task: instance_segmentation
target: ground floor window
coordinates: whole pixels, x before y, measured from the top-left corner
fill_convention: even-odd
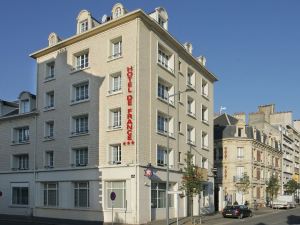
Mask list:
[[[29,199],[29,190],[28,186],[21,186],[20,184],[17,186],[12,186],[12,204],[15,205],[28,205]]]
[[[162,183],[152,182],[151,185],[151,207],[154,208],[166,208],[166,183]],[[173,195],[169,195],[169,206],[172,207],[173,207],[174,203],[174,197]]]
[[[89,207],[89,182],[74,182],[74,203],[75,207],[80,207],[85,208]]]
[[[112,192],[115,192],[116,196],[115,200],[113,202],[113,207],[116,208],[126,208],[126,182],[124,181],[112,181],[110,182],[106,182],[106,194],[107,204],[107,208],[112,208],[112,201],[110,200],[110,196]]]
[[[58,206],[58,183],[52,182],[47,182],[49,183],[44,183],[44,206]]]
[[[205,207],[209,207],[210,202],[208,201],[210,200],[209,197],[209,185],[204,185],[203,188],[203,206]]]

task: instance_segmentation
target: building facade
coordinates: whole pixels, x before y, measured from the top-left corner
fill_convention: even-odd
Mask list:
[[[185,155],[188,150],[194,155],[193,163],[207,170],[208,176],[201,198],[202,213],[214,211],[213,147],[213,87],[216,77],[205,68],[205,57],[194,58],[192,54],[192,45],[188,43],[181,45],[168,31],[168,14],[164,8],[156,8],[154,12],[147,14],[141,10],[129,12],[119,3],[113,7],[111,16],[104,15],[100,23],[87,11],[82,9],[77,18],[77,34],[62,41],[55,32],[49,35],[49,46],[30,55],[37,62],[37,96],[25,92],[21,94],[18,102],[10,103],[2,101],[0,124],[0,152],[1,156],[0,173],[1,192],[0,211],[7,214],[35,215],[33,216],[110,222],[113,204],[114,222],[138,224],[165,218],[166,210],[166,168],[168,161],[170,173],[170,191],[179,191],[181,184]],[[198,195],[191,201],[184,197],[177,198],[176,194],[169,194],[170,210],[170,217],[185,216],[198,213]],[[110,198],[111,191],[116,193],[116,199],[112,202]],[[169,151],[167,147],[167,136],[169,140]]]
[[[258,112],[251,114],[249,118],[249,123],[257,127],[263,128],[263,124],[267,124],[273,127],[279,131],[278,137],[282,140],[283,159],[282,162],[282,188],[281,190],[282,194],[286,194],[284,186],[289,180],[293,179],[299,183],[300,182],[299,175],[299,170],[300,166],[299,161],[300,153],[300,142],[299,121],[293,121],[293,116],[291,111],[285,112],[276,112],[274,103],[269,105],[263,105],[258,107]],[[297,198],[299,195],[299,189],[298,191]]]
[[[236,202],[243,205],[246,201],[252,206],[255,200],[260,206],[264,206],[269,199],[266,190],[266,183],[272,175],[281,180],[281,169],[282,154],[280,140],[276,134],[277,130],[273,127],[273,133],[260,130],[255,127],[246,125],[246,116],[243,112],[232,116],[225,113],[215,118],[214,122],[215,130],[215,147],[214,151],[215,165],[218,171],[215,182],[217,197],[218,210],[220,211],[228,204],[232,204]],[[238,188],[245,176],[249,176],[249,187],[244,191]]]

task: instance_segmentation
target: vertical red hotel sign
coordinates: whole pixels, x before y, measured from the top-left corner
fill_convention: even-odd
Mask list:
[[[133,68],[134,67],[130,66],[128,67],[127,68],[127,93],[128,93],[126,97],[127,107],[126,127],[126,141],[123,142],[123,145],[132,145],[135,143],[133,139],[133,130],[134,126],[133,119],[133,97],[132,92],[133,86],[132,82],[133,78]]]

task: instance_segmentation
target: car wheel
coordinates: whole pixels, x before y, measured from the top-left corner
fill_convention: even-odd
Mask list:
[[[241,213],[239,217],[239,219],[242,219],[243,217],[243,213]]]

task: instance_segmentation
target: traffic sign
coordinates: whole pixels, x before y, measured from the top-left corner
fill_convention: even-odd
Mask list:
[[[115,192],[111,192],[110,197],[111,200],[114,201],[116,197],[116,193]]]

